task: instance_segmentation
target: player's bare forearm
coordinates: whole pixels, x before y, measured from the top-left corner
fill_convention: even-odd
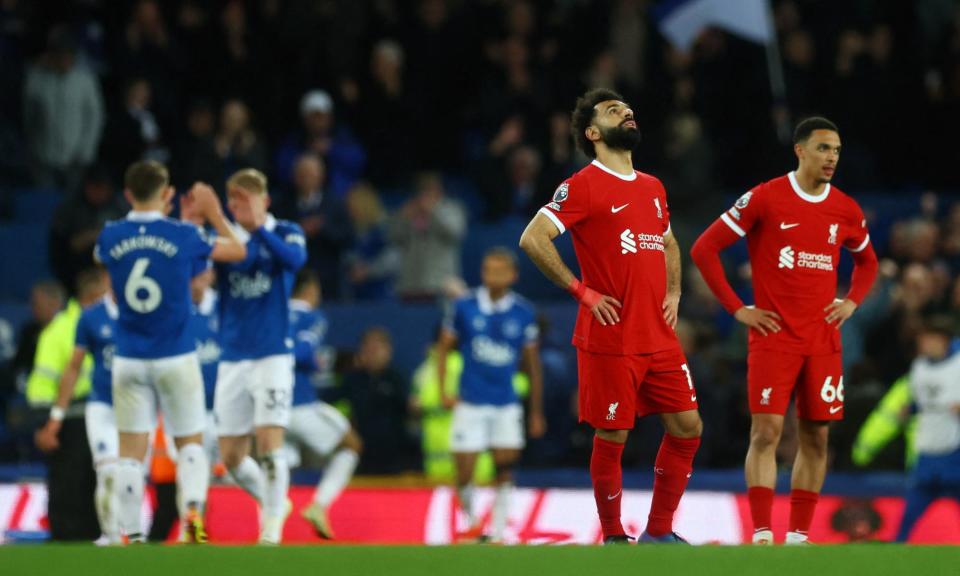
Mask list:
[[[530,222],[522,234],[519,243],[520,247],[531,259],[540,271],[555,284],[565,290],[569,287],[574,278],[572,271],[566,266],[553,243],[554,238],[559,235],[559,231],[553,223],[543,214],[538,213]]]
[[[523,350],[523,355],[526,372],[530,381],[529,403],[531,412],[542,413],[543,409],[543,386],[542,365],[539,352],[539,346],[535,343],[526,346]]]
[[[445,330],[441,334],[438,342],[436,351],[437,355],[437,375],[440,394],[441,402],[446,402],[450,397],[448,393],[447,378],[447,358],[449,352],[455,344],[456,340],[454,335]]]
[[[681,274],[682,266],[680,248],[672,232],[664,237],[665,256],[667,283],[667,293],[671,295],[679,295],[681,291]]]
[[[75,347],[72,354],[71,358],[60,379],[57,398],[55,402],[55,406],[65,409],[69,406],[86,353],[86,348]]]
[[[241,261],[246,258],[246,246],[238,237],[221,210],[217,209],[208,216],[208,221],[218,234],[217,242],[211,255],[212,259],[223,262],[232,262]]]

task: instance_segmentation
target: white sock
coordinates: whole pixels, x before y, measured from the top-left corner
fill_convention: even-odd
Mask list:
[[[457,487],[457,494],[461,510],[464,514],[466,516],[468,528],[472,528],[476,521],[473,512],[473,500],[474,488],[473,484],[466,484],[468,485]]]
[[[334,501],[351,479],[359,460],[359,454],[352,449],[344,448],[335,453],[329,460],[321,480],[315,493],[314,499],[321,507],[326,508]]]
[[[263,456],[260,461],[264,482],[263,497],[261,501],[264,516],[268,518],[282,518],[286,511],[286,504],[289,485],[289,468],[281,450],[276,450]]]
[[[186,519],[188,511],[193,508],[202,514],[206,503],[209,480],[210,466],[208,456],[202,445],[198,443],[190,443],[180,448],[177,461],[176,474],[178,493],[178,507],[181,519]]]
[[[144,540],[141,522],[141,511],[145,483],[142,463],[138,460],[129,458],[121,458],[117,463],[114,476],[114,490],[118,506],[117,519],[119,530],[133,541]]]
[[[111,542],[118,541],[120,532],[117,523],[117,496],[114,489],[117,462],[112,460],[96,465],[96,473],[97,481],[95,493],[95,505],[102,534]]]
[[[510,500],[514,487],[511,481],[497,485],[491,520],[492,528],[491,538],[495,541],[502,541],[507,523],[510,506]]]
[[[230,475],[235,482],[239,486],[254,498],[258,503],[262,503],[264,488],[264,478],[260,467],[254,459],[248,455],[240,463],[237,467],[229,470]]]

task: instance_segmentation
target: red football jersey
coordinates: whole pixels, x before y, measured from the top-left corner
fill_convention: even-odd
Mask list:
[[[774,311],[782,317],[780,332],[766,336],[750,330],[750,349],[767,349],[804,354],[825,354],[841,351],[840,331],[826,322],[824,309],[837,297],[837,272],[841,245],[854,252],[864,251],[870,241],[865,219],[857,202],[829,183],[821,195],[813,196],[802,191],[792,173],[759,185],[739,198],[733,207],[720,217],[738,235],[747,237],[755,304],[759,308]]]
[[[670,230],[669,212],[664,188],[657,178],[637,171],[630,177],[616,173],[596,160],[558,186],[551,203],[540,209],[562,232],[570,229],[584,284],[600,293],[615,298],[624,305],[619,311],[620,323],[603,326],[586,307],[580,307],[572,341],[575,346],[588,352],[604,354],[647,354],[679,346],[675,333],[663,318],[662,304],[666,294],[666,269],[663,238]]]

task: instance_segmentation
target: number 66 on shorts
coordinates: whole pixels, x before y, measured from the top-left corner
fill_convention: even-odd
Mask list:
[[[795,394],[798,418],[808,420],[839,420],[843,419],[844,393],[841,353],[821,355],[804,355],[768,350],[755,350],[748,353],[748,390],[750,409],[752,414],[785,414],[792,394]]]

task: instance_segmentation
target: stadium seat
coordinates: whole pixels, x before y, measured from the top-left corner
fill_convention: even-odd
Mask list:
[[[0,278],[4,279],[0,289],[0,298],[24,300],[28,299],[31,286],[37,281],[50,276],[48,264],[48,239],[49,231],[47,225],[30,224],[18,222],[0,227]]]
[[[37,189],[20,191],[15,197],[13,215],[15,221],[19,223],[49,223],[52,219],[54,211],[63,199],[63,194],[54,190]]]

